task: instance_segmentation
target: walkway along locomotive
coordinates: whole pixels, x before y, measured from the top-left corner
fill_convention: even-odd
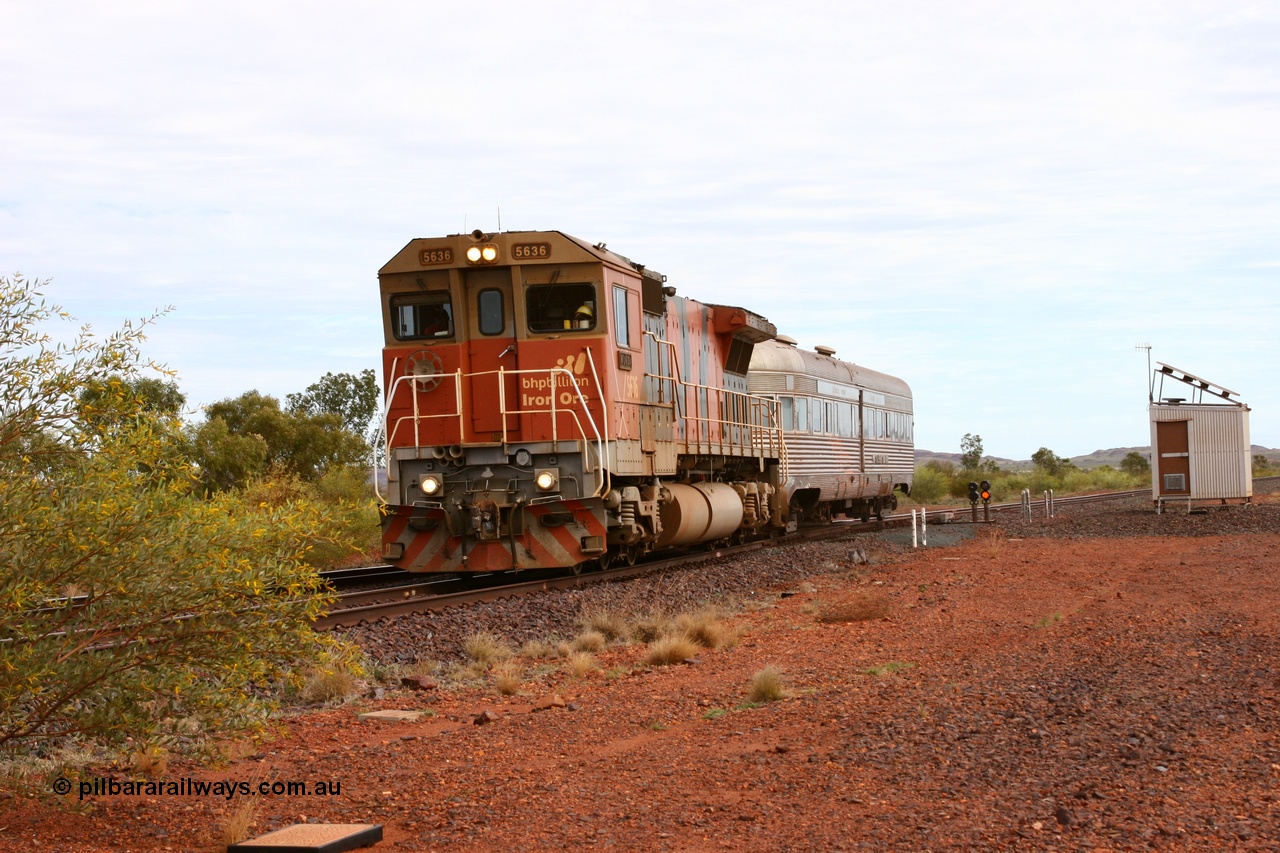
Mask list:
[[[913,465],[911,392],[903,381],[834,359],[832,350],[801,351],[765,318],[740,307],[704,304],[677,295],[664,276],[607,249],[559,232],[476,233],[413,240],[379,272],[385,340],[383,355],[387,481],[383,519],[384,558],[414,572],[473,572],[629,563],[649,551],[764,536],[841,512],[865,518],[896,506],[894,490],[910,493]]]

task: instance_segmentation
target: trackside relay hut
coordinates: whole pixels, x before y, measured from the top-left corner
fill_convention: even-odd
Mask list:
[[[1152,453],[1152,494],[1158,513],[1168,501],[1185,501],[1189,512],[1193,501],[1217,501],[1224,505],[1231,501],[1252,502],[1251,446],[1249,428],[1249,407],[1238,399],[1238,393],[1158,361],[1158,368],[1153,373],[1149,406]],[[1166,391],[1166,379],[1176,380]]]

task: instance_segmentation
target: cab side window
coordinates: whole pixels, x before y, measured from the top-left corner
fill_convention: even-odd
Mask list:
[[[390,302],[391,323],[394,336],[399,340],[441,339],[454,337],[454,327],[451,300],[448,291],[392,295]]]
[[[631,347],[630,332],[631,321],[628,306],[628,292],[625,288],[614,286],[613,291],[613,321],[615,325],[615,339],[618,346]]]

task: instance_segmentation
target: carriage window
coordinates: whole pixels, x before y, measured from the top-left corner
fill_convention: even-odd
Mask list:
[[[886,425],[888,413],[883,410],[867,408],[866,413],[866,433],[868,438],[877,439],[882,439],[887,437],[887,432]]]
[[[526,293],[527,319],[528,331],[538,333],[551,333],[569,330],[590,330],[596,327],[597,304],[595,285],[588,283],[568,283],[570,284],[538,285],[529,286]]]
[[[838,434],[842,437],[853,437],[852,410],[850,405],[843,403],[837,403],[838,422]]]
[[[796,398],[795,417],[795,428],[799,431],[808,431],[809,427],[809,398],[799,397]]]
[[[451,301],[448,291],[431,292],[395,295],[391,297],[390,306],[393,333],[398,340],[407,340],[450,338],[454,335]]]
[[[479,328],[480,333],[484,335],[497,335],[503,333],[505,326],[502,292],[496,289],[486,289],[480,291],[477,297],[477,301]]]

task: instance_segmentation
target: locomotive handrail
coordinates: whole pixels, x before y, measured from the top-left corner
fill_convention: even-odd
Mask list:
[[[659,380],[658,390],[661,403],[663,388],[661,384],[662,380],[671,384],[671,405],[676,414],[682,416],[687,413],[687,406],[682,411],[680,395],[676,394],[676,386],[685,384],[679,377],[680,371],[674,343],[659,337],[652,332],[645,330],[644,335],[651,338],[659,345],[659,363],[661,363],[661,351],[663,346],[667,347],[668,357],[668,365],[676,375],[672,376],[645,373]]]
[[[604,404],[604,390],[601,384],[591,348],[587,346],[586,354],[602,405],[603,442],[597,450],[601,455],[600,462],[603,475],[597,478],[597,488],[593,497],[598,497],[608,493],[611,485],[611,471],[613,466],[608,451],[610,446],[609,437],[609,421],[608,412]],[[589,408],[587,411],[588,416],[590,416]]]
[[[775,452],[785,473],[785,447],[776,415],[777,401],[761,396],[686,381],[681,376],[679,358],[674,343],[659,337],[652,332],[646,330],[645,335],[653,339],[660,348],[667,347],[669,369],[676,375],[646,374],[662,381],[672,382],[673,405],[686,422],[685,445],[693,443],[697,452],[703,452],[703,433],[706,432],[706,452],[713,453],[712,424],[720,426],[720,452],[726,444],[734,449],[751,449],[763,463],[765,449]],[[729,420],[723,417],[711,418],[712,396],[717,405],[733,400],[740,400],[747,403],[748,413],[753,409],[769,412],[772,425],[757,424],[750,417],[744,422]],[[696,415],[691,415],[687,398],[691,392],[701,391],[707,391],[707,417],[702,417],[700,405]],[[741,441],[733,440],[730,426],[745,429],[747,438]],[[677,383],[683,390],[683,394],[674,393]],[[691,437],[688,425],[693,425]],[[763,441],[758,433],[763,433]]]
[[[455,379],[455,412],[449,413],[426,415],[421,413],[418,407],[418,394],[410,394],[413,412],[411,416],[398,418],[393,428],[388,429],[391,404],[395,397],[401,383],[423,381],[423,377],[412,375],[396,376],[400,359],[396,357],[392,362],[391,375],[395,377],[388,388],[384,389],[384,403],[379,423],[377,438],[382,440],[384,453],[388,468],[388,479],[390,480],[392,453],[392,443],[404,421],[410,418],[413,422],[414,446],[421,448],[420,421],[427,418],[457,417],[459,421],[459,436],[463,425],[461,390],[461,370],[456,371],[452,374],[436,374],[441,381],[446,377]],[[388,502],[378,486],[375,456],[374,465],[375,495],[384,502]]]
[[[587,448],[594,447],[597,468],[607,470],[607,416],[606,430],[602,431],[595,421],[586,398],[571,372],[564,367],[508,370],[501,366],[498,369],[465,373],[460,369],[448,374],[436,374],[434,378],[454,380],[455,411],[429,414],[421,412],[418,393],[410,393],[412,409],[410,414],[397,418],[393,425],[390,420],[391,405],[403,385],[422,381],[422,377],[407,375],[395,377],[386,395],[378,435],[385,440],[384,449],[389,460],[392,455],[392,443],[407,421],[412,421],[414,447],[423,447],[421,431],[425,420],[458,417],[459,437],[465,433],[462,392],[463,379],[492,375],[498,378],[499,402],[503,445],[509,443],[508,415],[547,413],[551,416],[551,441],[556,450],[561,441],[572,441],[582,446],[585,473],[594,473]],[[506,397],[506,375],[546,374],[551,390],[561,387],[572,388],[586,421],[575,408],[558,409],[556,392],[549,394],[550,407],[508,409]],[[559,417],[562,413],[572,419],[571,439],[560,439]],[[595,493],[590,497],[597,497],[608,490],[602,487],[608,482],[607,475],[598,478]],[[591,359],[592,375],[599,392],[600,385],[593,358]],[[392,361],[392,376],[396,371],[399,361],[398,357]],[[562,374],[567,380],[562,387],[557,380]],[[386,501],[379,489],[378,497]]]
[[[455,390],[455,411],[433,414],[424,414],[419,410],[418,394],[411,394],[412,414],[398,418],[395,426],[387,436],[387,451],[390,455],[391,443],[401,426],[407,419],[413,422],[414,447],[422,447],[420,421],[436,418],[459,418],[459,436],[463,426],[461,382],[462,377],[467,375],[458,370],[451,374],[439,374],[435,376],[441,379],[449,378],[454,380]],[[390,405],[400,385],[406,383],[410,384],[423,381],[422,377],[406,375],[398,377],[393,381],[383,414],[383,420],[389,423]]]

